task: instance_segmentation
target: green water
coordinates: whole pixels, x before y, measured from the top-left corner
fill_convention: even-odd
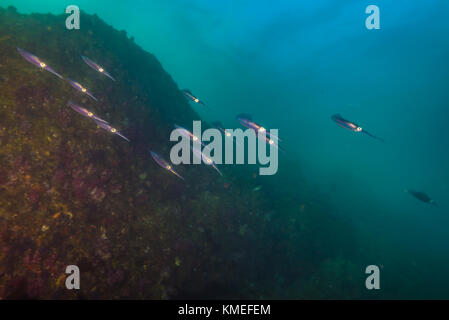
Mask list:
[[[207,109],[194,105],[194,109],[204,121],[220,120],[229,128],[237,128],[236,115],[245,112],[268,128],[278,128],[286,152],[280,154],[279,171],[275,176],[258,178],[263,187],[263,205],[268,214],[261,217],[270,226],[257,243],[245,243],[245,251],[258,249],[256,257],[245,256],[242,260],[255,258],[259,267],[247,285],[240,279],[228,289],[209,287],[195,297],[218,292],[217,296],[288,298],[448,298],[449,226],[447,196],[449,191],[448,110],[448,83],[449,24],[445,16],[449,5],[446,1],[377,1],[381,14],[381,30],[365,29],[367,1],[316,1],[312,3],[259,1],[157,1],[77,1],[79,8],[89,14],[96,14],[108,24],[134,38],[135,43],[154,55],[180,88],[189,88],[208,104]],[[2,6],[14,5],[20,13],[64,13],[65,5],[59,1],[28,1],[1,1]],[[385,143],[339,128],[329,117],[337,113],[357,123],[367,130],[385,139]],[[381,266],[381,290],[365,290],[365,267],[372,264]],[[438,208],[412,198],[404,189],[424,191],[436,201]],[[270,244],[264,250],[264,238]]]

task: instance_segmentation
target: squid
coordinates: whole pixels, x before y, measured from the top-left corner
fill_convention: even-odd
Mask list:
[[[278,137],[268,131],[262,126],[256,123],[251,120],[251,116],[247,114],[241,114],[236,117],[238,122],[245,127],[254,130],[255,133],[258,139],[260,138],[258,133],[264,134],[265,132],[264,139],[269,145],[274,147],[282,151],[285,151],[279,146],[278,142],[283,140]]]
[[[96,101],[98,101],[88,90],[79,83],[72,80],[68,78],[67,80],[71,86],[78,90],[79,91],[87,95]]]
[[[39,58],[36,56],[20,48],[17,48],[17,51],[28,61],[34,65],[55,75],[61,79],[63,79],[63,77],[56,72],[49,66]]]
[[[114,81],[116,81],[105,69],[93,61],[88,58],[84,56],[81,56],[84,62],[93,69],[97,71],[98,72],[103,74],[109,78]]]
[[[252,121],[252,119],[251,115],[247,114],[238,114],[236,118],[239,123],[245,127],[254,130],[256,134],[260,132],[261,133],[266,133],[266,135],[270,137],[270,139],[266,141],[274,140],[272,141],[282,141],[281,139],[268,131],[262,126]]]
[[[185,89],[181,90],[186,98],[194,102],[203,105],[201,106],[205,106],[204,102],[203,102],[193,95],[191,91],[188,89]]]
[[[208,147],[201,141],[198,140],[200,139],[199,138],[193,134],[193,133],[182,127],[175,124],[175,128],[185,137],[192,140],[193,142],[197,142],[198,141],[200,142],[202,146],[206,148]]]
[[[369,136],[382,142],[385,140],[372,134],[368,132],[364,129],[355,123],[345,119],[339,114],[335,114],[333,115],[332,115],[331,119],[335,122],[341,127],[349,130],[355,132],[360,132],[364,133]]]
[[[437,205],[434,200],[429,197],[426,193],[417,191],[409,190],[405,190],[405,191],[417,199],[421,201],[432,205],[437,206]]]
[[[183,180],[185,180],[182,176],[175,171],[169,163],[162,158],[159,154],[155,152],[150,150],[150,153],[152,157],[158,165],[169,171],[175,175],[179,178]]]
[[[194,156],[200,159],[207,165],[211,165],[221,176],[223,175],[221,171],[217,168],[216,164],[212,159],[208,157],[202,152],[196,148],[193,148],[193,152]]]
[[[108,122],[100,118],[94,114],[90,111],[78,105],[71,101],[69,101],[68,104],[72,109],[84,116],[92,119],[95,121],[104,122],[102,123],[108,124]]]
[[[221,131],[225,136],[231,138],[232,136],[232,134],[225,129],[224,128],[224,127],[221,122],[217,121],[215,121],[211,123],[213,127],[214,126],[217,129]]]
[[[95,123],[100,127],[110,132],[111,133],[119,136],[128,142],[130,142],[130,140],[120,133],[117,129],[113,128],[110,124],[97,120],[94,119]]]
[[[233,139],[233,135],[226,129],[224,127],[221,122],[217,121],[215,121],[211,123],[215,128],[219,130],[228,138]],[[240,147],[240,143],[236,140],[235,141],[236,145],[239,145]]]

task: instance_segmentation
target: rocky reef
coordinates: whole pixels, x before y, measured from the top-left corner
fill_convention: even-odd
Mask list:
[[[300,178],[291,179],[294,165],[284,161],[278,175],[270,178],[256,176],[257,168],[249,166],[222,167],[223,177],[206,167],[190,166],[178,168],[187,181],[181,181],[156,165],[147,153],[149,147],[169,156],[168,138],[174,123],[187,124],[200,119],[190,106],[172,78],[167,74],[154,56],[144,51],[124,32],[107,25],[96,16],[83,13],[83,28],[72,32],[64,28],[65,16],[38,14],[24,15],[11,8],[0,10],[0,298],[59,299],[100,299],[132,298],[143,299],[195,298],[286,298],[341,297],[343,289],[326,296],[310,279],[320,279],[319,270],[328,276],[330,267],[343,268],[351,263],[342,261],[354,244],[349,224],[335,220],[327,207],[307,200],[299,187],[292,187]],[[42,58],[58,72],[83,84],[97,96],[98,103],[80,94],[67,84],[50,73],[35,67],[18,54],[16,47],[20,47]],[[105,131],[67,107],[67,100],[73,100],[96,111],[131,139],[129,143]],[[81,290],[66,290],[66,265],[77,265],[81,272]],[[97,58],[118,81],[113,82],[85,65],[80,55]],[[351,291],[351,298],[360,293]]]

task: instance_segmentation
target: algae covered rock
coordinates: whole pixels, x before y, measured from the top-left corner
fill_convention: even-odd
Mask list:
[[[278,213],[271,206],[275,201],[270,188],[259,188],[249,168],[226,169],[222,178],[214,172],[194,165],[179,168],[187,181],[183,182],[157,166],[149,156],[148,149],[155,149],[166,155],[170,152],[169,135],[175,123],[189,123],[200,118],[191,108],[176,84],[153,55],[143,50],[123,33],[107,25],[97,17],[83,13],[83,28],[72,32],[64,28],[65,15],[19,14],[12,8],[0,9],[0,298],[55,298],[62,299],[85,298],[146,298],[155,299],[178,298],[259,297],[261,291],[270,292],[270,278],[279,272],[292,279],[304,275],[295,271],[298,263],[292,238],[309,241],[296,234],[302,231],[300,222],[291,225],[288,211],[296,206],[278,204]],[[73,79],[89,89],[99,101],[94,101],[54,75],[31,64],[18,53],[17,46],[33,53],[65,78]],[[82,116],[66,105],[70,99],[99,115],[130,139],[130,143],[96,125],[92,120]],[[67,290],[65,286],[67,265],[77,265],[81,273],[81,290]],[[85,56],[102,64],[115,78],[115,82],[89,68],[80,57]]]

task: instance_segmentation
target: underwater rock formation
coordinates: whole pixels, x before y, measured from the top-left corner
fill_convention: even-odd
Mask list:
[[[83,14],[83,25],[80,30],[70,31],[64,28],[65,15],[19,14],[14,8],[0,10],[0,298],[52,298],[65,299],[88,298],[247,298],[270,297],[271,279],[303,277],[332,253],[307,252],[297,255],[297,251],[312,241],[317,251],[326,246],[326,241],[338,247],[336,240],[312,239],[320,223],[312,223],[294,195],[290,202],[285,202],[268,187],[260,189],[264,182],[252,175],[257,169],[243,167],[223,168],[223,178],[205,167],[189,166],[178,168],[187,181],[181,181],[156,165],[150,157],[148,149],[155,149],[168,156],[169,135],[174,123],[189,123],[200,118],[190,107],[183,94],[153,55],[144,51],[122,32],[108,26],[95,15]],[[65,78],[74,78],[92,91],[98,103],[74,90],[68,83],[30,64],[18,54],[16,47],[23,48],[43,59]],[[104,117],[130,139],[131,144],[109,133],[67,107],[69,99],[88,107]],[[76,264],[81,270],[81,290],[66,290],[65,285],[65,267]],[[100,62],[115,77],[115,83],[84,64],[80,56],[86,56]],[[292,221],[292,217],[300,213],[303,219]],[[324,212],[320,217],[321,223],[327,219]],[[293,241],[303,241],[298,248]]]

